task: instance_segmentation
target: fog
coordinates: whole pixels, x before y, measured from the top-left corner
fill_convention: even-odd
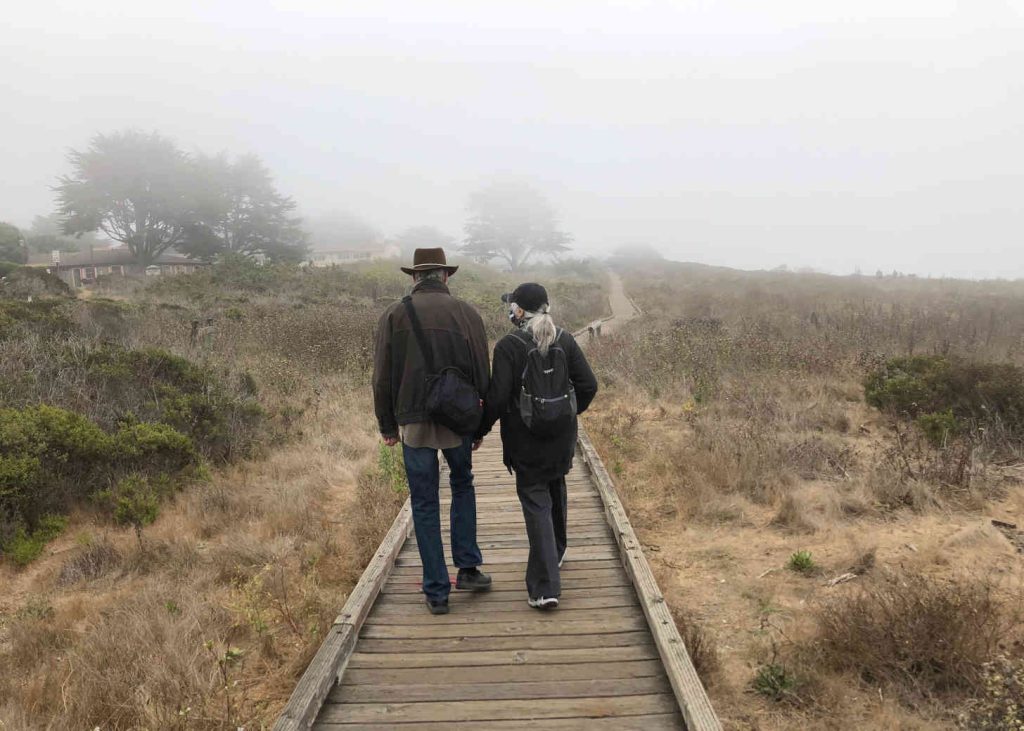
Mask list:
[[[91,134],[129,128],[160,131],[187,149],[259,154],[304,215],[355,214],[386,235],[424,224],[461,238],[467,195],[493,177],[528,180],[547,195],[580,254],[603,254],[623,245],[651,243],[671,258],[747,268],[808,267],[839,273],[899,270],[933,276],[1024,277],[1024,2],[871,0],[841,4],[816,1],[736,2],[311,2],[9,2],[0,21],[0,219],[23,225],[52,209],[55,177],[67,171],[66,149],[86,147]]]

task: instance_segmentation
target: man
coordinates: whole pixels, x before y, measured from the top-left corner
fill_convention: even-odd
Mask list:
[[[451,586],[442,543],[439,509],[439,449],[449,465],[452,496],[450,519],[452,557],[458,572],[455,588],[476,591],[490,588],[491,578],[479,570],[482,559],[476,536],[476,508],[472,469],[472,451],[480,445],[469,436],[462,436],[431,420],[426,404],[427,367],[405,301],[391,305],[382,316],[377,329],[374,365],[374,401],[380,432],[386,445],[392,446],[401,440],[409,485],[416,539],[423,566],[423,589],[428,607],[432,614],[447,614]],[[487,340],[482,319],[472,306],[450,295],[447,282],[459,267],[447,265],[443,248],[415,250],[413,267],[402,267],[402,271],[413,277],[411,302],[436,374],[451,366],[459,369],[481,395],[487,391],[489,376]]]

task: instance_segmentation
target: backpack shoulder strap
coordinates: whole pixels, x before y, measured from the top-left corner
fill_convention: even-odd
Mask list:
[[[435,370],[432,350],[427,345],[421,323],[413,303],[412,295],[406,295],[402,300],[411,322],[414,335],[428,371],[430,374],[434,374]]]

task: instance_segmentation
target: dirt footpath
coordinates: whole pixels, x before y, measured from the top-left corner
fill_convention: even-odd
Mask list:
[[[609,300],[613,317],[602,325],[602,330],[605,334],[613,332],[637,315],[639,314],[631,301],[627,296],[621,279],[616,273],[609,271],[609,279],[610,283]]]

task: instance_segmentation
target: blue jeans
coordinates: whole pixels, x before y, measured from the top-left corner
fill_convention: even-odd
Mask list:
[[[413,519],[418,548],[423,566],[423,591],[432,602],[447,599],[451,589],[441,536],[439,490],[439,463],[436,448],[413,448],[403,444],[403,453],[409,486]],[[461,446],[441,451],[450,468],[450,483],[452,494],[450,521],[452,558],[457,568],[473,568],[483,563],[477,540],[476,507],[472,468],[472,439],[467,437]]]

